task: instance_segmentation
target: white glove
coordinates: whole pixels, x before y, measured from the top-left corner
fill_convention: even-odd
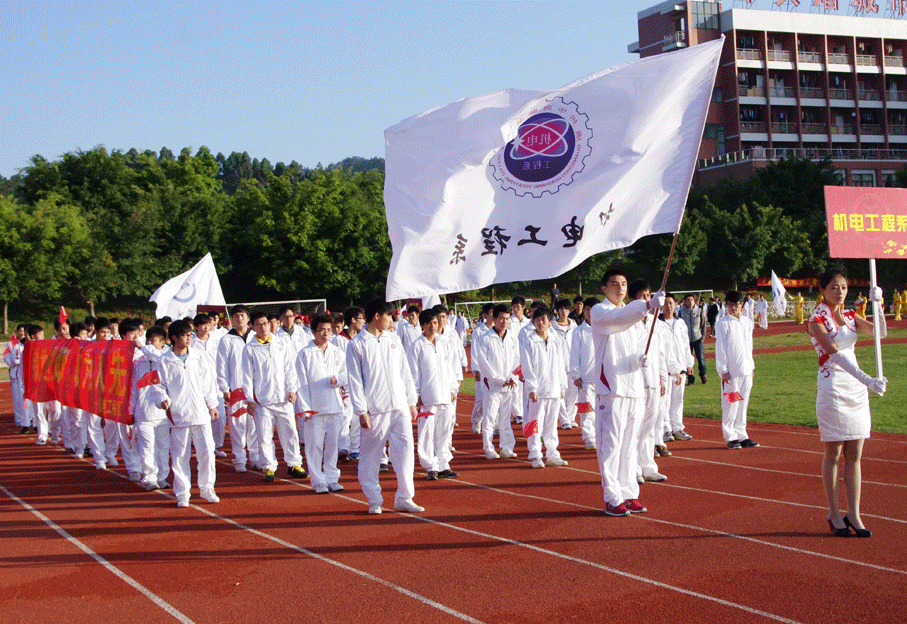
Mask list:
[[[881,287],[875,286],[870,289],[869,293],[869,297],[870,301],[877,302],[881,302],[883,294],[883,291]]]
[[[887,378],[881,376],[881,378],[873,378],[868,386],[870,390],[871,390],[880,396],[884,396],[887,388]]]
[[[648,359],[648,358],[647,354],[643,354],[639,356],[639,366],[643,368],[647,367]]]
[[[829,361],[835,364],[843,370],[855,377],[861,383],[865,385],[874,391],[880,394],[877,389],[872,385],[876,382],[881,382],[882,393],[884,392],[885,384],[888,380],[874,379],[860,369],[856,362],[847,358],[839,351],[829,357]]]
[[[662,289],[654,293],[648,302],[648,309],[657,309],[663,307],[666,299],[665,293]]]

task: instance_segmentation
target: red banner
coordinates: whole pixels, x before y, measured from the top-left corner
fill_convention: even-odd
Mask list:
[[[63,405],[82,409],[105,418],[132,425],[133,420],[128,412],[132,378],[132,364],[135,347],[133,343],[121,340],[89,341],[70,339],[66,340],[39,340],[26,342],[22,362],[24,375],[25,397],[35,402],[59,401]]]
[[[825,186],[826,210],[830,257],[837,258],[907,259],[907,189],[889,188]]]

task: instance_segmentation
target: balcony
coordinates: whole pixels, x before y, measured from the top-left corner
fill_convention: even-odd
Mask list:
[[[858,66],[877,66],[876,56],[872,55],[868,55],[858,54],[856,57],[856,61]]]
[[[754,87],[743,85],[738,85],[738,95],[742,97],[765,97],[765,91],[764,87]]]
[[[852,98],[851,92],[847,89],[829,89],[829,100],[851,100]]]
[[[907,102],[907,91],[899,91],[895,89],[889,89],[886,93],[889,102]]]
[[[767,61],[790,62],[791,60],[791,52],[784,50],[773,50],[771,49],[766,51]]]
[[[757,49],[736,49],[736,59],[747,60],[761,61],[762,59],[760,51]]]
[[[852,126],[839,126],[835,125],[830,127],[830,133],[833,135],[851,135],[855,134],[854,130]]]
[[[858,100],[875,101],[881,101],[881,95],[878,91],[869,89],[862,89],[858,91]]]
[[[889,124],[889,135],[907,135],[907,125],[897,125]]]
[[[884,65],[887,67],[905,67],[904,58],[900,56],[884,56]]]
[[[740,122],[740,133],[766,133],[766,124],[763,122]]]
[[[837,148],[830,149],[818,148],[772,148],[757,147],[749,149],[698,160],[698,169],[706,169],[725,166],[740,162],[755,161],[776,161],[782,158],[807,158],[813,160],[828,158],[835,160],[854,161],[901,161],[907,158],[907,149],[895,149],[891,150],[879,149],[862,150]]]
[[[663,38],[662,45],[662,50],[667,51],[679,48],[687,47],[687,36],[685,32],[681,31],[677,31],[667,35]]]
[[[800,92],[801,98],[820,99],[825,99],[824,91],[822,88],[812,87],[801,87]]]
[[[785,122],[771,122],[771,130],[772,134],[797,134],[797,124]]]
[[[850,64],[850,60],[849,56],[845,53],[828,53],[827,57],[829,64],[835,64],[848,65]]]
[[[827,125],[824,123],[802,123],[802,130],[804,135],[811,134],[820,134],[824,135],[827,134]]]
[[[769,87],[769,96],[776,98],[795,98],[795,89],[792,87],[779,86]]]
[[[862,135],[883,135],[883,130],[881,124],[860,124],[860,131]]]
[[[822,54],[815,52],[804,52],[800,51],[802,52],[798,52],[797,58],[800,63],[811,63],[822,64]]]

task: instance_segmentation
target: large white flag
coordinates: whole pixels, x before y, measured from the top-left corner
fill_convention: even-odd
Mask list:
[[[209,252],[191,269],[169,280],[157,289],[148,301],[157,303],[156,317],[160,318],[164,316],[169,316],[174,319],[178,319],[188,316],[195,316],[198,305],[226,305],[226,304],[211,255]]]
[[[475,289],[494,283],[550,278],[569,270],[591,255],[629,245],[644,235],[678,231],[695,165],[724,38],[674,52],[653,56],[586,77],[553,92],[508,90],[463,100],[413,117],[385,130],[385,205],[393,255],[385,295],[390,300]]]
[[[787,300],[787,291],[774,271],[772,271],[771,278],[771,286],[773,298],[773,302],[776,312],[781,316],[786,316]]]

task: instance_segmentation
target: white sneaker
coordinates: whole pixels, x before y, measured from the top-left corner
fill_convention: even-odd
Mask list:
[[[532,465],[531,463],[532,468],[536,468],[539,469],[544,468],[544,464],[542,459],[541,458],[537,458],[533,460],[532,461]]]
[[[226,458],[227,454],[223,451],[220,449],[216,449],[215,448],[214,453],[217,458]]]
[[[424,511],[425,509],[411,501],[404,501],[399,503],[395,503],[394,509],[398,511],[412,513],[419,513]]]
[[[38,445],[45,445],[47,442],[47,440],[45,439],[38,439],[35,444]]]
[[[481,434],[482,427],[481,422],[477,422],[479,423],[475,423],[472,425],[472,429],[473,433],[477,434]]]
[[[345,489],[341,484],[337,483],[332,483],[334,484],[328,484],[328,488],[330,492],[337,492],[342,491]]]
[[[108,465],[115,467],[119,465],[119,463],[116,457],[108,457],[107,460]]]
[[[128,474],[128,478],[130,482],[137,482],[141,481],[142,477],[141,473],[135,472],[131,472]]]
[[[83,459],[84,457],[84,453],[77,453],[73,456],[78,459]]]
[[[551,457],[546,460],[546,466],[552,466],[559,467],[568,465],[568,462],[559,457]]]
[[[368,510],[368,514],[371,515],[378,515],[382,513],[382,509],[381,505],[370,505]]]
[[[220,498],[216,494],[213,488],[205,488],[200,490],[200,496],[204,499],[210,503],[216,503],[220,502]]]
[[[494,450],[490,450],[485,453],[485,458],[489,460],[499,459],[500,455],[495,451]]]
[[[107,468],[106,464],[102,462],[100,463],[96,463],[96,469],[99,470],[106,470]]]
[[[667,477],[657,472],[653,473],[654,474],[644,476],[644,480],[650,482],[663,482],[667,481]]]
[[[159,488],[156,482],[151,482],[147,483],[142,483],[142,485],[146,491],[153,491],[159,489]]]
[[[505,459],[516,458],[518,454],[511,450],[506,449],[502,449],[500,456]]]
[[[451,444],[448,446],[449,450],[449,451],[454,452],[456,451],[456,448]]]
[[[243,464],[235,464],[234,467],[235,472],[239,473],[243,473],[247,472],[247,467]]]
[[[182,508],[190,507],[189,506],[189,498],[180,498],[178,499],[177,500],[177,507]]]
[[[325,484],[319,484],[315,486],[314,487],[314,492],[320,494],[324,494],[329,492],[329,487]]]

